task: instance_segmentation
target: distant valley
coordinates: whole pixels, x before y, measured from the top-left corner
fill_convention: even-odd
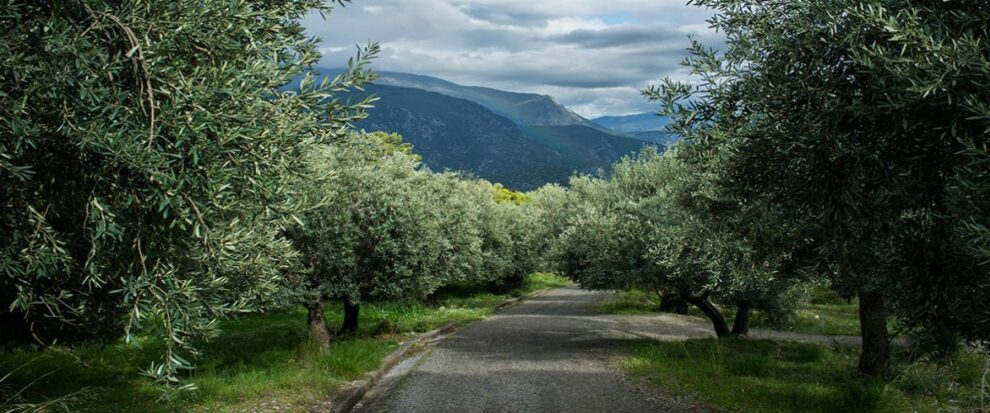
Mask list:
[[[593,174],[607,173],[613,163],[647,145],[666,147],[671,143],[661,130],[665,122],[663,118],[652,114],[600,118],[593,121],[576,114],[548,95],[511,92],[482,87],[464,86],[433,77],[383,71],[375,85],[366,87],[364,92],[355,92],[354,98],[372,94],[381,98],[369,112],[369,118],[357,124],[357,128],[372,131],[386,131],[400,133],[423,158],[425,165],[436,171],[448,170],[465,172],[519,190],[531,190],[548,183],[565,183],[573,173]],[[340,70],[323,69],[321,75],[335,76]]]

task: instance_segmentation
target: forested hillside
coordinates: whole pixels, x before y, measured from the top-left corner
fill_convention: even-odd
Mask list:
[[[652,112],[620,116],[606,116],[593,119],[592,121],[599,125],[635,138],[660,145],[664,147],[670,147],[679,140],[679,135],[666,132],[666,126],[669,122],[668,118],[657,113]]]
[[[605,116],[593,119],[592,121],[600,125],[617,131],[626,132],[663,131],[668,122],[667,118],[655,113],[647,113],[619,116]]]
[[[376,83],[386,85],[420,89],[475,102],[498,114],[506,117],[521,125],[544,126],[563,126],[580,125],[607,130],[573,112],[558,102],[551,96],[529,93],[518,93],[489,88],[473,86],[464,86],[433,77],[395,72],[380,72]]]
[[[373,85],[366,87],[362,97],[373,95],[380,99],[370,111],[373,115],[363,121],[356,123],[356,127],[370,131],[388,131],[397,132],[408,140],[429,167],[437,171],[451,170],[468,172],[515,188],[533,189],[547,182],[564,182],[579,166],[574,160],[565,158],[563,154],[528,138],[522,129],[508,119],[494,113],[475,103],[417,89]]]
[[[355,127],[372,131],[394,131],[406,138],[423,157],[425,164],[437,171],[451,170],[465,172],[521,190],[531,190],[548,183],[566,184],[569,176],[576,173],[591,174],[608,171],[613,163],[625,156],[636,152],[646,144],[642,141],[617,135],[586,125],[587,121],[564,125],[519,123],[472,101],[414,88],[375,85],[365,86],[364,91],[351,95],[358,99],[376,96],[380,99],[370,110],[368,119],[357,123]],[[536,121],[528,100],[502,99],[499,107],[515,107],[511,111],[529,114],[527,121]],[[526,95],[483,89],[485,96],[520,96],[549,102],[548,96]],[[553,104],[552,109],[560,116],[581,119],[561,106]],[[489,103],[494,99],[479,99]],[[521,103],[522,107],[512,106]]]

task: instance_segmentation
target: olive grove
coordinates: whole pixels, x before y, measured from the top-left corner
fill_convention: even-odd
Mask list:
[[[0,298],[3,302],[3,334],[50,343],[78,338],[154,335],[164,339],[167,354],[146,372],[157,378],[174,382],[177,370],[192,367],[188,356],[196,354],[192,342],[214,335],[217,320],[246,311],[283,306],[296,281],[296,258],[289,242],[280,235],[280,222],[294,212],[286,182],[315,143],[341,139],[348,122],[361,114],[363,104],[326,103],[331,94],[368,80],[363,67],[376,49],[373,44],[344,77],[320,84],[307,83],[298,91],[284,92],[279,89],[319,59],[315,40],[307,37],[298,21],[311,10],[331,11],[323,1],[237,2],[196,0],[163,2],[74,1],[56,2],[6,1],[0,43],[4,51],[0,67]]]

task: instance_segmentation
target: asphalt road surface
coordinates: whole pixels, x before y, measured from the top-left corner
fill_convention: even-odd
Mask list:
[[[608,333],[615,328],[616,321],[593,312],[594,303],[603,295],[572,287],[555,290],[526,300],[448,337],[408,367],[408,374],[396,379],[393,389],[359,406],[358,412],[421,412],[425,413],[464,412],[696,412],[697,408],[687,407],[646,390],[626,380],[611,362],[619,350],[620,341]]]

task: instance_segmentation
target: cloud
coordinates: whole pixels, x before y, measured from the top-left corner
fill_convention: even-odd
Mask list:
[[[663,46],[661,45],[675,46],[683,50],[682,46],[685,34],[675,28],[659,26],[623,25],[621,26],[612,26],[594,30],[584,29],[573,30],[549,37],[549,40],[562,43],[578,45],[591,49],[610,47]]]
[[[315,13],[304,22],[309,33],[322,39],[323,67],[340,67],[353,52],[353,46],[372,40],[382,43],[383,53],[373,68],[430,75],[465,84],[552,95],[575,111],[586,116],[652,111],[656,107],[640,97],[639,90],[665,77],[691,79],[688,72],[678,64],[687,54],[688,34],[717,48],[722,44],[721,36],[711,31],[705,21],[710,15],[709,11],[684,4],[685,0],[585,0],[357,0],[352,5],[336,9],[325,21]]]
[[[505,25],[515,25],[528,26],[537,25],[546,20],[546,16],[539,13],[535,13],[527,11],[515,11],[499,9],[499,8],[473,4],[458,4],[456,7],[470,18],[480,21],[485,21]]]

